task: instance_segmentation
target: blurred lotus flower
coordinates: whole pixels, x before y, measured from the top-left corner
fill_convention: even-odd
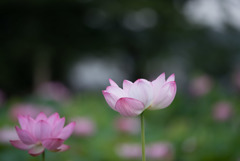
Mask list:
[[[142,113],[146,109],[154,110],[155,109],[161,109],[166,107],[170,105],[174,98],[176,93],[175,75],[173,74],[165,81],[165,73],[163,73],[155,80],[151,82],[147,80],[143,79],[139,79],[132,83],[131,81],[125,80],[123,82],[123,89],[118,86],[113,80],[109,79],[110,85],[106,89],[102,91],[105,98],[108,104],[111,108],[119,113],[124,116],[136,116]]]
[[[127,143],[119,145],[116,149],[116,154],[120,157],[126,159],[140,159],[142,155],[141,146],[140,144],[128,144]]]
[[[64,128],[65,118],[60,118],[58,113],[55,113],[48,117],[42,112],[37,115],[36,119],[31,118],[33,117],[27,116],[19,115],[18,119],[21,127],[16,126],[16,130],[19,138],[19,140],[10,140],[10,143],[15,147],[24,150],[28,150],[28,153],[33,156],[37,156],[44,152],[45,148],[51,151],[55,152],[68,150],[70,147],[62,143],[71,135],[73,131],[75,126],[75,122],[72,122],[67,125]]]
[[[52,113],[52,109],[50,107],[36,106],[38,105],[28,104],[16,104],[11,108],[10,113],[10,115],[13,120],[16,120],[18,116],[19,115],[28,116],[28,115],[32,117],[36,117],[40,112],[43,112],[47,114],[51,114]]]
[[[0,129],[0,143],[9,144],[9,140],[15,140],[19,139],[19,138],[17,134],[15,129],[13,128],[8,127],[4,127]]]
[[[194,96],[202,96],[208,93],[212,88],[212,80],[209,76],[205,75],[203,75],[195,78],[191,81],[189,89],[191,94]]]
[[[36,89],[36,93],[40,96],[47,99],[51,99],[57,101],[61,101],[59,102],[63,101],[68,100],[70,96],[70,92],[68,88],[63,85],[62,83],[58,82],[47,82],[42,84]]]
[[[170,143],[166,143],[160,142],[159,143],[155,143],[147,147],[146,154],[147,152],[147,157],[154,160],[173,160],[174,152],[173,147]]]
[[[215,120],[220,121],[225,121],[229,119],[232,115],[233,114],[233,110],[232,106],[229,102],[225,102],[224,101],[216,103],[213,107],[213,116]]]
[[[77,117],[70,120],[77,122],[76,123],[76,125],[74,129],[73,134],[77,135],[78,136],[91,136],[95,133],[96,129],[95,123],[90,118],[84,117]]]
[[[140,130],[140,123],[138,119],[136,118],[130,118],[120,117],[122,118],[117,118],[115,121],[115,127],[116,127],[118,131],[125,133],[133,134],[137,134]]]

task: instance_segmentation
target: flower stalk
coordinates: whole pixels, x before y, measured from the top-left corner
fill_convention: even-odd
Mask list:
[[[142,161],[146,161],[145,150],[145,134],[144,119],[144,112],[142,112],[140,116],[141,116],[141,135],[142,149]]]
[[[42,161],[45,161],[45,149],[42,154]]]

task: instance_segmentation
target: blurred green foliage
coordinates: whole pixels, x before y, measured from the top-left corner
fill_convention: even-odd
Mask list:
[[[221,89],[215,89],[210,93],[200,98],[196,98],[178,93],[174,101],[170,107],[161,110],[145,112],[146,130],[146,144],[162,141],[168,142],[173,145],[175,153],[173,159],[175,161],[225,161],[235,161],[240,157],[239,148],[239,128],[240,124],[239,113],[239,99],[233,96],[223,95],[217,91]],[[97,161],[101,160],[108,161],[129,160],[123,159],[116,154],[116,147],[122,143],[140,143],[140,135],[132,135],[119,133],[114,126],[114,119],[120,115],[108,107],[102,95],[94,93],[88,93],[75,96],[66,104],[60,104],[49,101],[48,102],[40,101],[33,97],[29,97],[23,100],[29,102],[52,106],[55,111],[59,112],[61,117],[65,116],[68,123],[69,119],[76,116],[87,116],[93,119],[96,123],[97,130],[93,136],[84,137],[78,136],[72,136],[65,142],[72,148],[65,152],[59,153],[47,152],[46,155],[47,160],[57,160],[61,161],[65,160],[74,161]],[[8,161],[13,160],[40,160],[40,157],[33,157],[28,155],[26,151],[22,151],[11,146],[2,144],[0,147],[0,160]],[[213,117],[213,104],[219,100],[232,101],[234,113],[230,119],[222,122],[216,121]],[[18,99],[12,99],[5,106],[0,109],[1,126],[6,125],[12,126],[19,124],[11,120],[9,116],[10,106]]]

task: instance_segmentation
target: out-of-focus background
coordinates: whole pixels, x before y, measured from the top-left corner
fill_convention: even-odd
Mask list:
[[[168,0],[164,1],[148,0],[121,0],[101,1],[93,0],[47,1],[43,0],[27,2],[1,0],[0,6],[0,161],[20,160],[37,161],[41,157],[32,157],[25,152],[11,146],[8,140],[16,137],[14,126],[18,124],[17,119],[18,114],[30,115],[34,117],[41,111],[50,114],[58,111],[61,117],[65,116],[68,123],[73,120],[77,123],[73,136],[65,142],[71,146],[71,150],[61,153],[47,152],[46,156],[47,160],[72,161],[106,161],[141,160],[141,153],[139,127],[139,118],[124,118],[110,108],[105,101],[101,91],[109,85],[108,81],[110,77],[120,85],[124,79],[134,81],[138,78],[154,79],[163,72],[168,76],[175,72],[178,90],[175,100],[167,109],[146,112],[146,138],[147,160],[186,161],[240,161],[240,20],[240,0]]]

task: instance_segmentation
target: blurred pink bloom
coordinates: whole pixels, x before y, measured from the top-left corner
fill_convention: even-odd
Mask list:
[[[4,127],[0,129],[0,143],[9,144],[9,140],[15,140],[19,139],[19,138],[17,134],[15,129],[13,128],[8,127]]]
[[[62,83],[58,82],[47,82],[42,84],[36,89],[36,93],[40,96],[47,99],[51,99],[57,101],[61,101],[59,102],[63,101],[68,100],[70,96],[70,92],[68,88],[63,85]]]
[[[131,81],[125,80],[123,82],[123,88],[120,88],[113,80],[109,79],[110,85],[106,89],[102,91],[105,98],[108,104],[111,108],[119,113],[124,116],[136,116],[142,113],[146,109],[154,110],[155,109],[161,109],[166,107],[170,105],[174,98],[176,93],[175,75],[173,74],[165,81],[165,73],[162,73],[157,79],[151,82],[147,80],[143,79],[139,79],[132,83]]]
[[[60,118],[58,113],[55,113],[48,117],[42,112],[37,115],[36,119],[31,118],[33,117],[27,116],[19,115],[18,119],[21,127],[16,126],[16,130],[19,138],[19,140],[10,140],[10,143],[15,147],[24,150],[28,150],[29,155],[35,156],[39,155],[43,152],[45,148],[51,151],[56,151],[54,152],[67,150],[71,147],[62,143],[71,135],[73,131],[75,126],[75,122],[72,122],[67,125],[64,128],[65,118]]]
[[[212,88],[212,84],[213,84],[212,80],[209,76],[205,75],[204,75],[197,77],[193,79],[190,83],[190,88],[189,86],[190,93],[194,96],[202,96],[208,93]]]
[[[128,144],[127,143],[119,145],[116,149],[116,153],[119,157],[127,159],[140,159],[142,156],[141,145],[139,144]]]
[[[229,119],[232,115],[233,114],[233,110],[232,106],[229,102],[225,102],[224,101],[216,103],[213,107],[213,116],[215,120],[220,121],[225,121]]]
[[[43,112],[47,114],[47,115],[52,113],[52,109],[49,107],[44,107],[31,104],[16,104],[11,108],[10,113],[10,115],[13,120],[16,120],[19,114],[20,115],[26,116],[28,115],[32,117],[36,117],[40,112]]]
[[[160,143],[156,143],[149,145],[151,146],[147,146],[146,150],[146,154],[148,158],[156,160],[172,160],[174,155],[173,147],[170,143],[158,142]]]
[[[136,118],[132,118],[120,117],[122,118],[117,118],[115,121],[115,127],[116,127],[118,131],[125,133],[133,134],[137,134],[140,130],[140,121]]]
[[[91,136],[95,133],[96,129],[95,123],[90,118],[84,117],[77,117],[70,120],[77,122],[76,123],[76,125],[74,129],[73,134],[77,135],[78,136]]]

